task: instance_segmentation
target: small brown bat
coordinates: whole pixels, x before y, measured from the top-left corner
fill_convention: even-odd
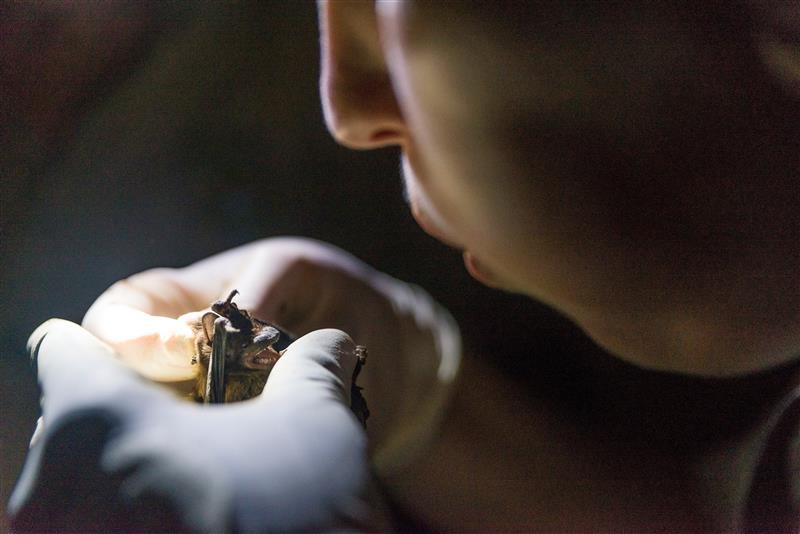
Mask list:
[[[275,326],[251,316],[246,310],[241,310],[232,300],[239,291],[233,290],[225,301],[216,301],[193,327],[195,334],[195,356],[191,362],[199,367],[194,389],[191,398],[197,402],[211,403],[235,402],[253,398],[262,392],[272,368],[281,356],[281,350],[294,340],[292,336]],[[364,427],[369,416],[367,404],[356,381],[367,355],[366,347],[358,345],[355,350],[357,361],[352,377],[351,394],[351,409]]]
[[[282,336],[288,336],[274,326],[253,317],[245,310],[240,310],[232,300],[239,291],[233,290],[225,301],[216,301],[195,325],[191,325],[195,332],[195,356],[191,362],[199,366],[196,382],[192,397],[196,402],[232,402],[246,400],[260,394],[274,365],[280,357],[280,352],[273,346]],[[224,356],[223,361],[216,362],[216,366],[221,366],[222,386],[224,393],[218,392],[215,399],[208,398],[216,396],[209,390],[210,374],[215,342],[218,346],[217,352]]]

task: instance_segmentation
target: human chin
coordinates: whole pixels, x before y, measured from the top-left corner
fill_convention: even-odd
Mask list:
[[[456,238],[456,234],[441,218],[420,185],[420,181],[411,161],[404,152],[401,160],[402,164],[402,171],[405,190],[405,197],[413,217],[420,227],[432,237],[453,248],[463,249],[464,245]]]

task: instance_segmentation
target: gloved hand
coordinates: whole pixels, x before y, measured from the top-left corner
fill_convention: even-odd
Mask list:
[[[356,360],[353,341],[343,332],[331,329],[311,332],[294,342],[275,366],[262,395],[249,401],[223,405],[196,405],[180,399],[119,363],[113,350],[76,324],[53,319],[40,326],[28,342],[36,351],[45,427],[35,440],[9,507],[13,528],[19,531],[84,531],[101,530],[245,532],[381,526],[367,501],[370,484],[365,434],[349,408],[351,378]]]
[[[453,319],[424,290],[380,273],[342,250],[314,240],[295,238],[270,238],[236,248],[180,269],[155,269],[135,275],[112,286],[93,305],[84,319],[84,327],[113,347],[122,360],[148,378],[170,384],[175,390],[190,388],[197,368],[190,365],[193,348],[193,335],[187,324],[197,318],[197,312],[238,288],[236,303],[254,316],[276,324],[298,336],[323,328],[336,328],[348,333],[359,344],[368,347],[369,360],[358,378],[371,409],[367,429],[370,449],[378,474],[389,474],[413,459],[435,431],[450,386],[456,374],[460,357],[460,339]]]

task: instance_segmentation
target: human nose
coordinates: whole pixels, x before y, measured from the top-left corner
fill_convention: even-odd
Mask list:
[[[326,124],[333,137],[341,144],[356,149],[369,149],[392,145],[402,145],[406,137],[406,127],[393,90],[380,42],[373,1],[343,2],[320,0],[318,5],[321,40],[321,62],[320,93]]]

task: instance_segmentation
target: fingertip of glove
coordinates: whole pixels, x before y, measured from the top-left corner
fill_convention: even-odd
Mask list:
[[[327,342],[335,344],[339,347],[346,351],[351,352],[355,349],[355,343],[351,337],[348,334],[341,330],[333,328],[327,328],[310,332],[306,337],[323,342]]]
[[[344,382],[349,383],[357,362],[356,345],[352,338],[343,331],[336,329],[321,329],[309,333],[299,338],[286,349],[276,365],[270,380],[283,375],[285,368],[295,368],[296,363],[305,366],[305,362],[312,362],[325,368],[337,375]]]
[[[356,359],[355,353],[356,345],[352,338],[346,333],[337,329],[329,328],[313,331],[303,336],[294,343],[299,348],[305,345],[325,348],[327,352],[333,353],[338,355],[342,364],[347,365]]]
[[[45,338],[53,328],[58,328],[62,323],[69,325],[73,324],[66,320],[55,318],[51,318],[46,321],[36,328],[30,336],[29,336],[26,347],[33,364],[37,363],[40,348]]]
[[[80,354],[82,360],[86,360],[87,355],[100,352],[104,354],[113,354],[113,349],[79,325],[70,321],[55,318],[48,320],[34,330],[28,340],[27,347],[31,358],[37,367],[41,367],[43,350],[50,353],[50,346],[60,349],[53,352],[57,354],[72,357]],[[46,338],[49,342],[45,345]]]

